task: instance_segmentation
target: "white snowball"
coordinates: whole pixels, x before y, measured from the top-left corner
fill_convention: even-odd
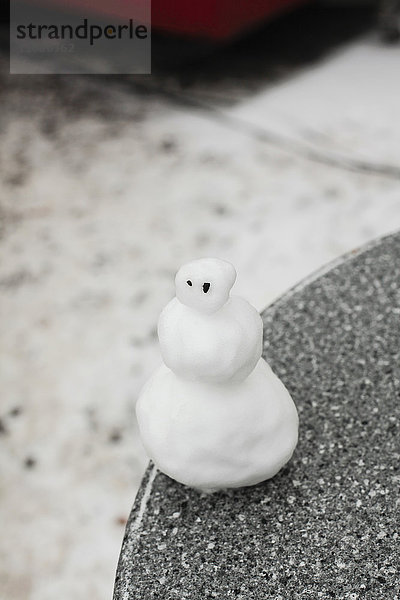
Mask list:
[[[180,268],[175,278],[176,292],[177,299],[183,304],[204,313],[213,313],[223,306],[227,301],[229,297],[229,293],[236,279],[236,272],[234,267],[228,262],[219,259],[211,258],[203,258],[188,263]]]
[[[162,366],[144,388],[137,405],[137,415],[144,448],[160,470],[180,482],[193,487],[208,489],[249,486],[274,476],[290,458],[297,443],[298,431],[298,418],[296,409],[289,393],[264,360],[260,359],[256,367],[246,380],[236,384],[216,385],[185,381],[179,378],[168,367]]]
[[[242,298],[233,297],[218,310],[210,314],[199,312],[184,305],[176,298],[169,303],[160,316],[158,327],[161,353],[164,363],[183,379],[191,379],[219,383],[244,379],[254,368],[261,355],[262,349],[262,320],[257,311]]]

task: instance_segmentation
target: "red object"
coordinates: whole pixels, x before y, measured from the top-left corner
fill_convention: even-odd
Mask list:
[[[236,36],[290,6],[302,3],[306,0],[174,0],[152,0],[152,27],[188,35],[216,40],[225,40]]]
[[[308,0],[152,0],[152,29],[170,32],[187,36],[215,40],[227,40],[249,29],[257,24],[293,5],[302,4]],[[146,0],[51,0],[51,5],[59,5],[77,12],[85,16],[92,14],[99,14],[121,20],[132,18],[140,22],[146,22]],[[44,4],[46,0],[29,0]]]

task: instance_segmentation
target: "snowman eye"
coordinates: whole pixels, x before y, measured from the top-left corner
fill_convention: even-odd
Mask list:
[[[210,287],[210,283],[203,283],[203,292],[206,293],[209,291]]]
[[[192,286],[192,281],[191,280],[187,280],[187,283],[186,281],[187,285]]]

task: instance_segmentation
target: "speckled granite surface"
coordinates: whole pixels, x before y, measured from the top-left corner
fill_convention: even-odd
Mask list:
[[[400,288],[397,265],[400,261],[400,237],[399,233],[352,255],[326,273],[289,293],[264,312],[265,334],[265,356],[292,393],[300,414],[300,441],[293,460],[277,477],[255,487],[205,496],[178,484],[149,467],[129,521],[116,581],[115,600],[158,599],[192,600],[218,598],[290,600],[299,598],[372,599],[397,599],[400,592],[399,573],[400,401]]]

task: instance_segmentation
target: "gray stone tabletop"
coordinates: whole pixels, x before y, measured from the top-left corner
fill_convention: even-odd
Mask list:
[[[292,394],[300,415],[300,440],[293,459],[275,478],[253,487],[205,495],[176,483],[149,465],[128,522],[116,576],[114,600],[203,600],[208,599],[279,600],[328,598],[394,600],[400,598],[400,432],[400,233],[383,239],[349,255],[326,270],[293,289],[263,313],[265,336],[264,356]]]

